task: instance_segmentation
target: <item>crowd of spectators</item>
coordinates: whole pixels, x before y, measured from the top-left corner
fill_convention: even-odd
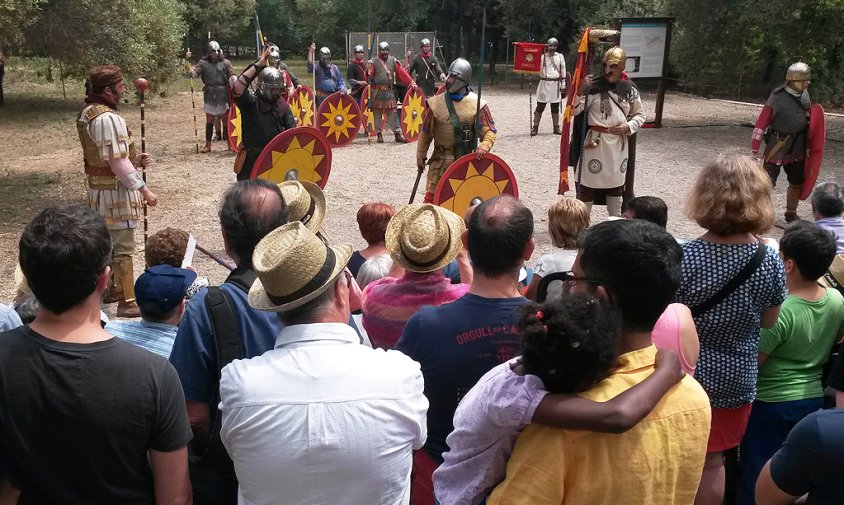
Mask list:
[[[700,237],[681,241],[667,233],[668,208],[660,198],[645,195],[625,202],[622,218],[591,225],[589,209],[577,199],[560,197],[546,210],[554,251],[535,260],[534,215],[528,203],[504,194],[471,206],[463,217],[428,203],[395,208],[383,202],[365,202],[356,216],[365,248],[333,242],[322,228],[331,211],[319,186],[305,182],[239,181],[223,194],[219,216],[225,251],[237,266],[220,286],[211,286],[190,267],[192,238],[173,227],[153,233],[146,245],[146,268],[134,285],[141,321],[108,321],[100,309],[110,274],[111,240],[102,217],[78,206],[51,206],[34,217],[21,234],[16,299],[0,310],[0,503],[243,504],[446,505],[635,503],[719,505],[735,493],[740,504],[786,505],[808,494],[808,504],[844,503],[844,415],[844,358],[837,352],[844,333],[844,193],[838,183],[820,183],[811,195],[814,220],[789,224],[779,244],[762,236],[774,225],[770,180],[758,162],[747,156],[719,156],[700,169],[687,197],[686,214],[705,230]]]

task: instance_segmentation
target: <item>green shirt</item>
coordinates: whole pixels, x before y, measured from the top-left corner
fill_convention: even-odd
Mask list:
[[[833,345],[844,330],[844,298],[836,289],[826,289],[826,294],[819,300],[812,302],[792,295],[788,295],[782,306],[776,325],[770,329],[761,329],[759,352],[768,354],[767,360],[759,371],[756,399],[767,402],[783,402],[822,397],[821,372]]]

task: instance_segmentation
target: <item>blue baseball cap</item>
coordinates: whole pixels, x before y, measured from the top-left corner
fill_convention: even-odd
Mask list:
[[[195,272],[184,268],[178,268],[164,264],[150,267],[135,281],[135,293],[136,301],[142,313],[154,316],[164,316],[171,312],[184,300],[187,290],[198,276]]]

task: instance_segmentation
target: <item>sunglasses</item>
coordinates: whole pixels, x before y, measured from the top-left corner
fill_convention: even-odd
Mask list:
[[[598,285],[604,285],[603,281],[597,279],[586,277],[581,277],[577,276],[572,272],[567,272],[565,278],[563,282],[563,292],[568,293],[579,283]]]

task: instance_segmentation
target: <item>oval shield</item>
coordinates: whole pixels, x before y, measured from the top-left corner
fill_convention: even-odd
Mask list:
[[[486,154],[483,159],[477,161],[475,153],[471,153],[456,159],[443,174],[439,182],[434,198],[434,203],[454,212],[462,216],[470,206],[502,194],[510,194],[518,199],[518,189],[516,180],[509,166],[500,158],[491,154]]]
[[[297,126],[313,126],[313,120],[315,107],[314,104],[315,97],[313,91],[307,86],[303,85],[288,96],[288,101]]]
[[[318,110],[316,125],[332,146],[340,147],[349,144],[356,136],[361,124],[361,114],[358,106],[354,99],[347,94],[334,93],[324,99]]]
[[[227,116],[227,121],[228,141],[229,149],[237,153],[242,144],[242,128],[240,112],[238,106],[232,103]]]
[[[364,130],[369,136],[375,136],[374,118],[374,114],[372,110],[369,106],[371,86],[367,84],[362,92],[359,104],[359,107],[361,115],[361,124]]]
[[[819,104],[813,104],[810,108],[810,117],[806,150],[806,155],[804,167],[804,181],[800,196],[800,200],[806,200],[810,195],[814,188],[822,162],[824,145],[825,145],[825,120],[823,107]]]
[[[408,142],[415,142],[419,137],[421,129],[423,113],[427,106],[427,102],[421,89],[418,88],[414,90],[408,90],[404,97],[402,104],[400,126],[403,133]]]
[[[287,180],[304,180],[312,182],[324,189],[331,171],[331,147],[322,133],[315,128],[303,126],[284,131],[271,140],[263,150],[254,164],[250,178],[261,178],[277,183]]]

